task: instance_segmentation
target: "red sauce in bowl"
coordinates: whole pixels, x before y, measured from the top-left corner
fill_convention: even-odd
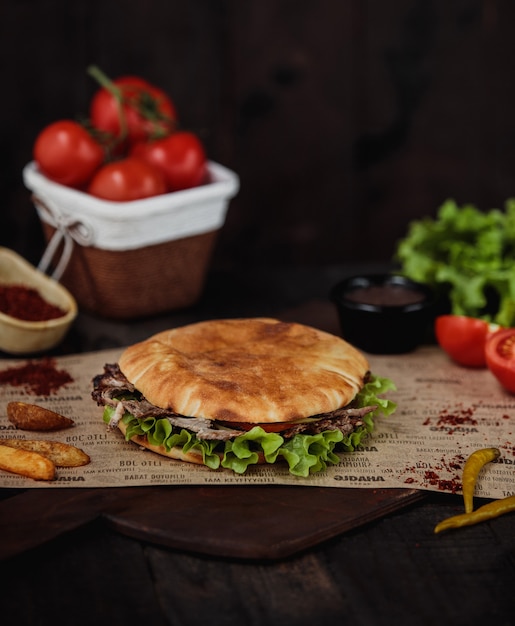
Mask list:
[[[359,303],[377,306],[402,306],[419,303],[425,300],[426,296],[421,292],[401,285],[388,284],[382,285],[371,285],[355,288],[346,292],[344,296],[346,300]]]

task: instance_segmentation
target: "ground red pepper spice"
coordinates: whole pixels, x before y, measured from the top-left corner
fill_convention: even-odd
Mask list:
[[[49,395],[56,392],[60,388],[74,380],[69,373],[64,370],[58,370],[54,359],[49,357],[38,361],[28,361],[21,365],[8,368],[0,372],[0,384],[7,384],[19,387],[24,387],[27,392],[36,395]]]
[[[474,411],[472,408],[462,409],[457,408],[451,415],[447,410],[443,410],[439,416],[437,424],[438,426],[443,425],[450,425],[457,426],[466,424],[473,425],[477,425],[477,420],[473,417]]]
[[[46,301],[35,288],[14,284],[5,285],[0,285],[0,311],[17,319],[28,321],[41,321],[59,318],[67,314],[63,309]]]
[[[432,471],[426,471],[424,474],[424,478],[429,484],[433,486],[437,486],[439,490],[448,491],[454,493],[461,489],[462,485],[461,480],[457,477],[450,479],[444,479],[440,478],[436,472]]]
[[[438,428],[447,430],[448,434],[452,435],[461,428],[477,426],[478,422],[473,416],[474,414],[474,409],[470,407],[466,408],[455,407],[451,414],[448,409],[443,409],[439,415],[435,426]],[[433,422],[432,418],[428,417],[422,424],[426,426],[431,426]]]

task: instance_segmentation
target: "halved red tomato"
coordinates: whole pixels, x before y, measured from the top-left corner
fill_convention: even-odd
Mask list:
[[[499,329],[499,325],[491,324],[483,320],[471,317],[458,315],[443,315],[436,318],[435,325],[435,336],[440,347],[458,364],[470,367],[486,367],[485,345],[488,336]]]
[[[489,369],[503,387],[512,393],[515,393],[515,328],[509,328],[500,330],[489,337],[486,344],[486,362]]]

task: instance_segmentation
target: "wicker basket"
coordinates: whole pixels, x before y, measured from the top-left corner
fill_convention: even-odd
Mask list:
[[[237,193],[239,182],[235,173],[215,163],[209,163],[211,182],[201,187],[129,203],[114,203],[101,201],[81,192],[53,183],[41,175],[32,162],[24,170],[25,185],[33,192],[33,198],[49,246],[43,266],[50,262],[54,269],[61,263],[58,278],[76,298],[80,308],[105,317],[120,319],[130,319],[158,314],[193,305],[201,295],[217,235],[224,221],[229,199]]]

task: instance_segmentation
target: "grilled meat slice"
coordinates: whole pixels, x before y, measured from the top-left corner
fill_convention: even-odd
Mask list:
[[[100,405],[116,406],[116,410],[109,426],[114,427],[127,411],[140,420],[148,417],[167,418],[173,426],[193,431],[199,439],[228,440],[240,435],[243,431],[233,428],[222,427],[214,421],[204,418],[182,416],[169,409],[165,409],[155,406],[146,400],[126,378],[117,364],[105,364],[104,373],[96,376],[93,381],[92,398]],[[326,430],[339,430],[345,434],[351,433],[359,426],[363,424],[363,417],[377,408],[375,405],[359,408],[346,407],[331,412],[315,416],[314,420],[298,423],[280,433],[285,439],[290,438],[300,433],[307,434],[316,434]]]

